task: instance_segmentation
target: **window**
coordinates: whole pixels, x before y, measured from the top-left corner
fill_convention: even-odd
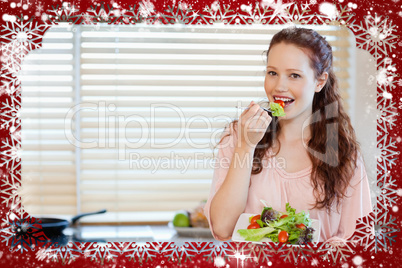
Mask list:
[[[29,54],[23,64],[22,83],[22,184],[20,188],[22,203],[31,215],[62,214],[69,215],[106,208],[109,214],[90,217],[89,221],[112,222],[147,222],[170,221],[177,210],[194,208],[200,201],[207,199],[213,172],[214,148],[225,125],[238,116],[237,105],[246,105],[252,100],[260,100],[265,97],[263,85],[265,64],[263,51],[267,50],[270,39],[282,27],[265,25],[241,26],[215,25],[138,25],[124,26],[97,25],[93,26],[63,25],[51,28],[43,37],[43,48]],[[330,26],[314,26],[334,47],[335,67],[347,106],[350,99],[352,80],[349,76],[354,45],[348,30]]]

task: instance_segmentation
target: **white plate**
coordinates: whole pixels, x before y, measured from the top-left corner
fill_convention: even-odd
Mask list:
[[[212,238],[213,236],[209,228],[191,227],[177,227],[173,226],[172,222],[169,222],[168,225],[169,227],[174,229],[177,232],[178,236],[185,237],[204,238]]]
[[[272,242],[271,239],[265,237],[259,241],[258,242],[250,241],[245,240],[238,232],[237,230],[242,229],[247,229],[247,228],[249,224],[249,219],[252,215],[253,216],[257,214],[244,213],[242,214],[241,214],[237,222],[234,230],[232,236],[232,241],[239,242],[251,242],[261,244],[265,242]],[[311,242],[318,242],[320,233],[320,223],[318,220],[312,219],[312,227],[316,230],[313,234],[313,241]]]

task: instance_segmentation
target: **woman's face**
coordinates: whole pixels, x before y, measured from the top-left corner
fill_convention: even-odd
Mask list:
[[[285,101],[285,111],[286,115],[280,119],[292,119],[300,116],[306,120],[312,113],[312,103],[315,92],[319,92],[324,84],[321,83],[315,79],[314,71],[310,66],[310,60],[308,56],[303,50],[292,44],[279,43],[273,46],[269,52],[267,64],[267,69],[264,86],[266,94],[270,102],[280,99]]]

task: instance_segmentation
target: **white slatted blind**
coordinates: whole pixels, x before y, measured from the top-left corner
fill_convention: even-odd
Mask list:
[[[42,48],[29,53],[23,62],[22,71],[19,77],[22,81],[22,147],[23,151],[22,158],[22,186],[19,190],[22,197],[22,203],[31,214],[76,214],[75,151],[75,147],[66,140],[64,131],[65,115],[74,102],[74,64],[73,44],[74,34],[65,27],[54,27],[47,32],[43,40]]]
[[[41,72],[52,78],[60,73],[69,80],[64,82],[58,78],[55,84],[42,81],[36,83],[27,78],[39,74],[36,68],[29,69],[23,82],[23,91],[32,95],[23,95],[24,102],[23,107],[33,109],[26,112],[33,123],[23,120],[23,148],[28,157],[23,157],[23,177],[38,176],[35,180],[24,180],[24,189],[33,191],[28,196],[35,197],[25,206],[46,213],[62,204],[42,201],[56,194],[61,199],[69,200],[65,214],[74,213],[74,202],[79,201],[80,211],[87,212],[105,208],[109,211],[108,216],[91,217],[87,220],[112,221],[169,221],[176,210],[183,209],[191,210],[202,200],[207,199],[213,171],[213,149],[225,125],[237,116],[236,104],[246,105],[252,100],[259,100],[265,97],[263,85],[265,65],[263,51],[267,50],[270,38],[281,28],[262,26],[235,26],[139,25],[113,26],[102,25],[96,29],[92,26],[74,26],[81,28],[75,32],[70,31],[70,46],[74,44],[74,35],[80,34],[80,66],[74,66],[72,48],[41,49],[39,58],[48,53],[65,53],[71,57],[61,62],[57,56],[52,60],[58,64],[70,63],[68,70],[59,71],[55,68]],[[62,116],[66,116],[66,110],[74,106],[73,73],[74,68],[79,68],[79,100],[80,106],[78,130],[80,141],[85,145],[76,151],[63,136]],[[321,31],[335,48],[336,65],[343,68],[348,67],[348,37],[336,27],[327,27]],[[336,68],[343,87],[348,88],[347,70]],[[75,185],[74,153],[79,154],[79,185]],[[47,61],[36,61],[41,68]]]

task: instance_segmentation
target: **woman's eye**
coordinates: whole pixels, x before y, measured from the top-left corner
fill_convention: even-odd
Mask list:
[[[269,71],[266,73],[272,76],[276,75],[276,72],[273,71]]]
[[[289,76],[291,76],[291,78],[300,78],[301,76],[299,74],[293,73]]]

